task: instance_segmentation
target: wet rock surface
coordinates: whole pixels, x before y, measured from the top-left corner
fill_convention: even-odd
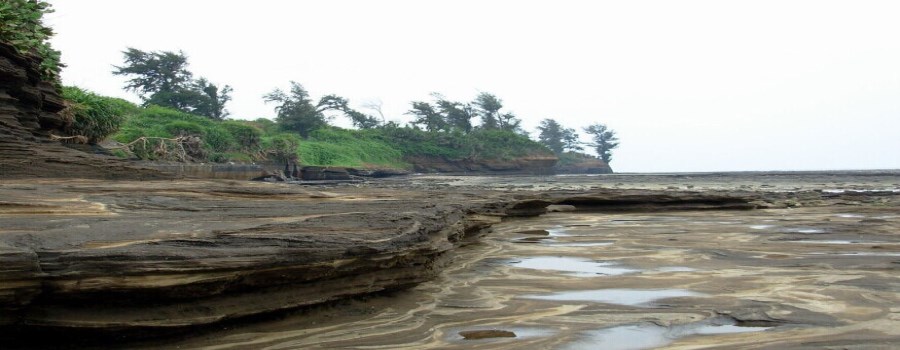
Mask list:
[[[815,347],[852,343],[872,346],[897,340],[900,254],[900,198],[897,174],[797,174],[775,177],[756,175],[703,175],[687,180],[677,175],[641,176],[628,185],[627,176],[591,177],[510,177],[506,178],[418,176],[322,187],[230,181],[146,181],[44,180],[0,182],[0,322],[6,330],[68,331],[102,330],[114,334],[131,328],[152,335],[159,331],[245,319],[228,331],[209,330],[189,338],[158,341],[145,346],[342,348],[364,346],[422,348],[475,347],[492,348],[558,348],[593,340],[612,331],[692,329],[670,345],[703,346]],[[246,321],[246,316],[311,306],[376,293],[382,296],[266,321]],[[513,331],[515,338],[489,338],[457,344],[460,331],[490,329]],[[757,331],[707,335],[732,327],[767,327],[763,341]],[[545,213],[548,205],[572,205],[575,210]],[[4,332],[8,344],[31,345]],[[695,332],[693,324],[727,327]],[[674,181],[694,189],[670,190]],[[551,298],[573,292],[587,297]],[[616,294],[640,301],[617,302]],[[529,244],[516,243],[526,238],[541,238]],[[722,317],[733,321],[714,323]]]
[[[475,340],[479,339],[500,338],[514,338],[517,336],[514,332],[502,330],[474,330],[472,331],[463,331],[459,332],[459,335],[466,339],[470,339]]]

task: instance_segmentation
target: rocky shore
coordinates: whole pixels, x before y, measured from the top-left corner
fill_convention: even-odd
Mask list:
[[[695,194],[601,193],[553,198],[545,194],[515,195],[481,189],[447,192],[436,187],[386,188],[371,186],[321,189],[280,184],[187,180],[108,183],[88,180],[4,181],[0,206],[3,229],[0,240],[4,270],[0,278],[0,300],[6,325],[121,329],[131,327],[175,327],[202,324],[391,289],[405,288],[434,277],[445,263],[447,252],[478,237],[504,217],[540,215],[553,202],[606,206],[621,201],[635,201],[643,206],[753,208],[746,198]]]
[[[610,183],[617,177],[511,177],[507,178],[423,176],[385,179],[366,183],[316,187],[237,181],[172,180],[111,182],[73,179],[5,180],[0,185],[0,325],[5,329],[139,331],[146,332],[208,324],[391,290],[402,290],[436,278],[453,260],[455,248],[477,241],[505,218],[539,216],[550,206],[583,212],[737,211],[746,212],[767,208],[861,206],[900,207],[900,192],[872,188],[896,186],[896,173],[869,176],[830,177],[826,174],[785,176],[781,181],[759,175],[686,178],[663,176],[632,184]],[[729,184],[747,181],[745,189],[724,190]],[[676,181],[679,187],[660,180]],[[884,225],[897,225],[889,219]]]
[[[366,310],[385,309],[387,315],[370,318],[340,307],[333,318],[310,310],[310,323],[290,321],[281,335],[272,337],[260,329],[249,343],[291,344],[287,347],[352,347],[363,343],[395,348],[470,347],[457,341],[470,338],[487,348],[554,347],[561,344],[549,336],[516,338],[516,334],[556,334],[571,344],[596,344],[585,325],[607,325],[608,330],[648,327],[655,332],[697,332],[696,327],[801,325],[811,330],[779,332],[766,343],[772,347],[879,346],[896,342],[898,292],[900,173],[893,171],[793,173],[657,174],[581,176],[550,176],[551,171],[609,173],[606,163],[554,170],[555,158],[516,159],[504,161],[412,159],[420,172],[492,173],[504,176],[413,176],[400,172],[304,167],[299,182],[281,183],[243,181],[251,174],[271,170],[254,166],[139,164],[69,148],[58,140],[70,122],[59,112],[66,108],[55,87],[39,79],[37,62],[0,43],[0,317],[0,343],[5,348],[127,344],[204,327],[253,324],[253,316],[315,307],[395,291],[408,291],[407,298],[389,298],[365,305]],[[648,313],[633,309],[606,311],[586,305],[548,306],[537,301],[517,302],[521,290],[550,294],[560,287],[587,289],[592,281],[508,272],[503,268],[477,268],[492,253],[520,254],[508,259],[547,259],[539,254],[613,257],[636,266],[650,262],[693,263],[672,271],[705,271],[728,265],[728,273],[619,279],[616,283],[641,288],[685,287],[673,295],[701,295],[686,288],[721,294],[705,303],[683,304],[670,300],[671,313]],[[614,238],[618,246],[601,253],[577,248],[608,245],[612,242],[564,242],[539,225],[515,232],[514,219],[540,216],[552,211],[571,213],[549,219],[578,222],[571,227],[592,227],[587,234]],[[251,347],[239,332],[236,339],[188,340],[175,346]],[[518,322],[535,317],[538,324],[504,329],[464,328],[472,323]],[[767,222],[786,222],[776,238],[763,241],[756,228],[777,227]],[[855,248],[848,252],[823,252],[821,245],[841,243]],[[822,242],[801,246],[782,243],[807,240],[809,234],[822,234]],[[588,321],[543,321],[547,315],[567,320],[590,314]],[[737,232],[731,223],[765,222]],[[735,338],[731,344],[753,347],[753,338]],[[792,286],[774,294],[768,285],[785,282]],[[439,315],[426,322],[407,322],[423,315]],[[492,344],[492,334],[513,342]],[[232,180],[185,179],[213,176]],[[685,344],[710,345],[690,338]],[[618,222],[639,222],[623,229]],[[533,244],[529,250],[510,243]],[[586,264],[573,257],[562,262]],[[468,314],[448,310],[476,310]]]

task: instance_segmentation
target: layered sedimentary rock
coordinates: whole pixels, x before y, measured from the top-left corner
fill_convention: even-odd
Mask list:
[[[51,140],[51,135],[63,136],[63,130],[69,122],[58,113],[66,107],[57,87],[41,79],[38,68],[38,60],[34,57],[19,54],[14,48],[0,41],[0,156],[0,178],[43,177],[77,177],[110,179],[115,178],[163,178],[168,177],[158,172],[135,168],[127,163],[111,158],[105,158],[63,147],[59,142]]]
[[[553,168],[557,161],[557,157],[550,155],[535,155],[508,159],[451,159],[435,157],[411,157],[407,159],[413,166],[416,172],[427,173],[489,173],[512,174],[529,174],[533,175],[544,174],[551,174],[554,172]]]
[[[559,174],[608,174],[613,173],[613,171],[609,164],[600,159],[589,156],[578,157],[576,162],[568,162],[564,164],[558,164],[554,167],[554,171]]]
[[[0,187],[0,222],[0,306],[3,325],[109,329],[166,328],[207,324],[233,318],[320,303],[343,298],[408,287],[433,278],[448,261],[452,249],[476,240],[504,217],[541,215],[550,204],[563,201],[568,195],[557,198],[537,193],[516,195],[477,188],[448,191],[442,186],[410,186],[400,179],[383,186],[348,186],[328,192],[284,184],[188,180],[103,183],[89,180],[5,181]],[[649,202],[678,203],[679,194],[663,196],[648,192],[627,194],[619,193],[579,197],[580,203],[622,197]],[[705,202],[739,203],[744,200],[714,197]],[[701,195],[682,194],[687,201],[705,201]]]

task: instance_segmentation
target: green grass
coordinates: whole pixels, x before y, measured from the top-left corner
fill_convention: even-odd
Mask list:
[[[300,143],[299,151],[303,164],[326,166],[369,167],[410,168],[409,164],[403,161],[403,155],[401,151],[366,131],[350,130],[335,128],[325,128],[314,131],[306,141]]]
[[[71,119],[71,123],[65,130],[68,135],[86,137],[89,143],[95,143],[118,131],[122,125],[126,114],[133,112],[136,106],[124,100],[102,96],[84,90],[76,87],[63,87],[61,96],[68,101],[68,107],[66,113]]]
[[[544,146],[522,135],[507,131],[497,130],[477,130],[467,134],[459,132],[443,133],[433,133],[410,128],[384,128],[370,131],[389,144],[396,145],[405,156],[413,156],[437,157],[449,159],[474,158],[483,159],[508,159],[533,155],[548,155],[552,153]]]
[[[501,130],[477,130],[467,134],[459,132],[434,133],[407,127],[385,127],[362,130],[352,130],[330,127],[315,130],[305,139],[298,135],[280,130],[276,124],[266,119],[247,121],[234,120],[218,121],[164,107],[152,106],[142,108],[131,105],[126,111],[121,127],[112,137],[116,141],[127,144],[143,137],[172,139],[181,136],[195,136],[201,138],[203,151],[194,155],[197,161],[225,162],[230,161],[259,161],[268,160],[278,162],[299,160],[303,165],[408,169],[412,167],[406,160],[414,156],[435,157],[451,160],[464,159],[503,159],[539,155],[553,155],[547,148],[521,135]],[[159,143],[152,143],[135,151],[135,155],[140,158],[152,160],[161,159],[158,152],[154,153],[154,147]]]

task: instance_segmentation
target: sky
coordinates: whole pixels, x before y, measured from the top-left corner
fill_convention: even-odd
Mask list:
[[[576,131],[592,123],[604,123],[617,132],[621,144],[613,153],[612,167],[618,172],[671,172],[864,169],[900,169],[900,1],[764,1],[519,1],[335,0],[323,1],[51,0],[55,11],[44,19],[57,32],[51,43],[62,52],[63,83],[139,102],[138,96],[123,90],[125,77],[111,75],[114,66],[123,64],[122,51],[129,47],[145,51],[184,51],[194,75],[235,88],[228,109],[234,119],[274,118],[273,105],[264,103],[262,96],[276,88],[287,89],[290,81],[300,82],[315,98],[331,93],[348,98],[355,108],[379,100],[388,120],[406,123],[410,102],[428,100],[435,91],[451,100],[470,101],[481,91],[501,97],[506,110],[514,112],[533,136],[541,120],[549,117]],[[335,118],[337,125],[350,125],[344,118]]]

